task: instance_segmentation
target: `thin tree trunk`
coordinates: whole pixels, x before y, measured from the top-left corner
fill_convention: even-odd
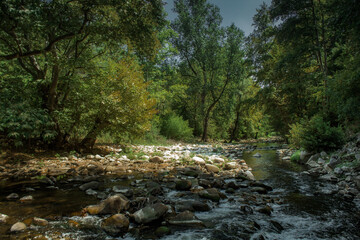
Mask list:
[[[95,122],[92,128],[88,133],[85,138],[81,141],[80,146],[86,149],[92,149],[96,141],[96,139],[101,130],[106,126],[106,123],[102,121],[98,118],[96,118]]]
[[[236,113],[236,116],[235,125],[231,133],[231,136],[229,142],[230,143],[235,140],[235,136],[238,129],[240,117],[240,110],[238,109]]]

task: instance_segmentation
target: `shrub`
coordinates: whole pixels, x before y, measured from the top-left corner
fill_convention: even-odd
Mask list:
[[[292,154],[290,160],[294,162],[300,162],[300,156],[301,150],[298,150]]]
[[[301,147],[310,152],[314,151],[316,152],[333,150],[341,147],[344,143],[344,133],[341,127],[334,127],[330,125],[330,122],[325,121],[322,116],[315,115],[308,121],[304,121],[304,120],[299,123],[289,126],[291,127],[289,139],[291,144],[297,147]]]
[[[163,119],[161,129],[161,134],[168,138],[176,140],[182,140],[186,141],[190,140],[193,136],[192,131],[193,133],[193,129],[189,127],[188,121],[183,120],[182,117],[171,114]]]

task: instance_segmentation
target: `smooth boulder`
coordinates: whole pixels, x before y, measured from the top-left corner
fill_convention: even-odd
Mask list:
[[[106,219],[102,222],[101,227],[105,232],[114,237],[116,237],[122,235],[128,231],[129,227],[129,221],[127,217],[125,215],[121,214],[116,214]]]
[[[120,194],[116,194],[116,195],[108,197],[107,199],[103,200],[100,204],[96,205],[92,205],[85,208],[85,211],[92,215],[116,214],[126,211],[129,207],[130,205],[129,201],[124,195]]]
[[[139,210],[133,214],[135,221],[140,224],[144,224],[152,222],[160,219],[165,215],[168,210],[168,207],[165,205],[161,203],[157,203],[146,207]]]

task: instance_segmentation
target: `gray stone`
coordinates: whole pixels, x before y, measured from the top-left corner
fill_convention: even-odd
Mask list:
[[[0,213],[0,223],[6,223],[9,219],[9,217],[7,215],[3,214]]]
[[[317,162],[318,164],[323,165],[327,162],[323,159],[321,158],[319,158]]]
[[[19,195],[16,193],[12,193],[10,194],[5,198],[9,200],[14,200],[19,198]]]
[[[185,211],[185,212],[180,213],[174,217],[169,220],[169,223],[173,225],[179,226],[192,227],[203,227],[205,226],[203,222],[196,217],[193,213],[189,211]]]
[[[330,168],[334,169],[336,165],[340,163],[339,159],[335,156],[331,156],[330,161],[328,165]]]
[[[256,192],[262,194],[266,194],[267,192],[267,190],[265,188],[261,187],[252,187],[251,190],[252,192]]]
[[[179,212],[188,211],[186,210],[194,212],[195,211],[210,211],[211,209],[208,204],[198,201],[189,200],[187,201],[178,202],[175,206],[175,209]]]
[[[258,158],[260,158],[262,155],[259,153],[257,153],[253,155],[253,157]]]
[[[93,182],[89,182],[84,184],[79,187],[81,189],[79,190],[85,191],[89,189],[98,189],[100,184],[100,183],[96,181],[91,181]]]
[[[221,198],[221,193],[215,188],[211,188],[209,189],[205,189],[201,191],[198,193],[201,198],[209,199],[210,200],[215,202],[219,202]]]
[[[87,189],[86,192],[86,194],[92,196],[96,196],[97,195],[97,191],[94,190],[90,188],[91,189]]]
[[[256,211],[261,213],[264,214],[268,215],[270,216],[272,211],[274,210],[269,206],[267,205],[263,207],[260,207],[256,208]]]
[[[23,222],[18,222],[13,225],[12,226],[10,230],[10,232],[18,232],[26,230],[27,227],[26,226]]]
[[[320,165],[314,161],[309,161],[306,163],[309,167],[313,168],[317,168],[321,166]]]
[[[157,203],[152,205],[151,205],[141,209],[137,211],[133,214],[135,221],[140,224],[144,224],[152,222],[158,220],[164,216],[168,210],[168,207],[165,205],[161,203]]]
[[[343,172],[341,168],[337,167],[334,169],[334,173],[338,175],[342,174],[342,172]]]
[[[33,201],[33,197],[30,195],[26,196],[25,196],[21,198],[20,199],[21,202]]]

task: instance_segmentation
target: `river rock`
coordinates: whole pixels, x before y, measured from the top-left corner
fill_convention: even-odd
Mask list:
[[[27,227],[26,226],[23,222],[18,222],[13,225],[12,226],[10,230],[10,232],[18,232],[26,230]]]
[[[87,189],[86,192],[86,194],[92,196],[97,196],[98,192],[97,194],[97,191],[94,190],[90,188],[91,189]]]
[[[16,193],[12,193],[10,194],[5,198],[8,200],[15,200],[19,198],[19,195]]]
[[[281,224],[273,220],[270,221],[270,222],[274,229],[279,233],[284,230],[284,229]]]
[[[209,199],[210,200],[215,202],[219,202],[221,198],[221,194],[222,195],[216,188],[208,188],[210,189],[205,189],[201,191],[198,193],[201,198]]]
[[[274,210],[269,206],[267,205],[263,207],[260,207],[256,208],[256,211],[261,213],[264,214],[268,215],[270,216],[272,211]]]
[[[32,222],[33,222],[34,225],[41,226],[46,226],[50,223],[46,220],[41,218],[34,217]]]
[[[187,211],[183,211],[185,212],[180,213],[174,217],[169,220],[169,223],[173,225],[179,226],[190,227],[203,227],[205,226],[203,222],[196,217],[193,212]]]
[[[311,162],[310,160],[305,164],[312,168],[317,168],[321,166],[316,162],[312,160]]]
[[[128,209],[130,204],[129,201],[124,195],[120,194],[116,194],[116,195],[108,197],[107,199],[103,200],[100,204],[96,205],[92,205],[85,208],[85,211],[92,215],[114,214],[120,213],[127,210]]]
[[[208,204],[199,201],[189,200],[187,201],[178,202],[175,206],[176,211],[180,212],[187,211],[187,210],[192,212],[197,211],[210,211],[211,209]]]
[[[33,201],[33,197],[30,195],[26,196],[25,196],[21,198],[20,199],[21,202],[26,202]]]
[[[163,194],[163,190],[161,186],[157,183],[152,181],[150,181],[146,183],[146,187],[147,193],[154,196],[161,195]]]
[[[336,165],[340,163],[339,159],[335,156],[334,155],[330,157],[330,163],[329,161],[328,166],[332,169],[334,169]]]
[[[262,194],[266,194],[267,192],[267,190],[265,188],[261,187],[252,187],[251,190],[252,192],[256,192]]]
[[[227,162],[225,165],[225,169],[228,170],[237,169],[238,168],[238,164],[235,162]]]
[[[255,180],[255,178],[251,171],[248,170],[243,172],[246,178],[250,180]]]
[[[131,198],[133,196],[134,192],[133,190],[122,186],[113,186],[112,190],[114,191],[112,192],[119,193],[120,193],[129,198]]]
[[[3,214],[0,213],[0,223],[6,223],[9,219],[9,217],[7,215]]]
[[[184,191],[190,190],[190,189],[192,185],[191,181],[183,179],[179,179],[175,181],[176,185],[175,187],[177,190]]]
[[[250,185],[250,186],[255,187],[260,187],[264,188],[268,191],[272,191],[273,189],[272,187],[267,185],[260,182],[254,181],[255,182],[251,182]]]
[[[195,163],[201,165],[205,165],[205,160],[199,157],[195,156],[191,159],[195,162]]]
[[[168,210],[168,207],[165,205],[161,203],[158,203],[151,205],[141,209],[137,211],[133,214],[135,221],[140,224],[144,224],[152,222],[156,220],[158,220],[164,216]]]
[[[126,216],[122,214],[116,214],[102,221],[101,228],[110,235],[114,237],[120,236],[121,235],[127,232],[129,228],[129,221],[127,217],[126,219]]]
[[[149,162],[156,163],[163,163],[164,161],[161,157],[157,156],[155,156],[151,158],[150,157]]]
[[[253,155],[253,157],[258,158],[262,157],[261,156],[261,154],[259,153],[257,153]]]
[[[225,162],[226,161],[222,158],[218,157],[216,157],[212,158],[212,159],[214,163],[218,163],[221,164]]]
[[[229,189],[230,188],[235,190],[240,188],[241,187],[237,185],[235,181],[232,181],[228,182],[225,186],[225,188]]]
[[[89,189],[98,189],[100,184],[100,183],[96,181],[93,181],[86,183],[82,185],[78,188],[80,188],[80,190],[85,191]]]
[[[207,171],[215,173],[218,173],[220,170],[217,166],[209,164],[206,164],[205,166],[207,170]]]

